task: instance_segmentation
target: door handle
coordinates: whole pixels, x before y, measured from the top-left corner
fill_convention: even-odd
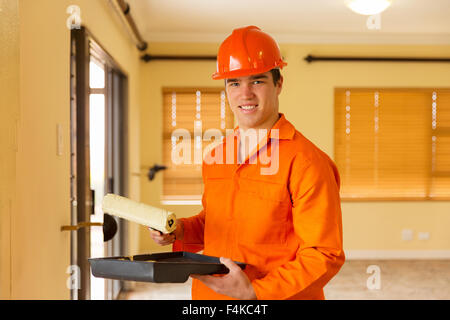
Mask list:
[[[75,231],[82,228],[86,227],[99,226],[103,226],[103,223],[97,222],[81,222],[76,225],[71,225],[61,226],[61,231]]]
[[[99,226],[103,227],[103,234],[104,242],[108,241],[112,239],[116,233],[118,228],[116,220],[111,216],[108,214],[104,214],[104,221],[103,223],[99,222],[81,222],[76,225],[69,225],[61,226],[60,230],[63,231],[76,231],[82,228],[89,227],[87,228]]]

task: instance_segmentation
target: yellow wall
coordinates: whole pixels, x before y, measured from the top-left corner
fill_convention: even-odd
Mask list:
[[[281,50],[289,65],[282,72],[285,79],[283,92],[280,97],[280,109],[295,126],[300,131],[334,159],[334,87],[450,87],[450,65],[442,63],[397,63],[325,62],[308,64],[303,59],[307,54],[322,55],[410,56],[450,56],[450,46],[362,45],[329,45],[281,44]],[[342,202],[345,250],[450,250],[450,244],[450,202]],[[142,71],[142,78],[141,159],[143,166],[161,162],[162,102],[161,88],[179,86],[196,87],[211,86],[222,87],[224,82],[211,80],[210,76],[215,69],[215,62],[155,61],[146,64]],[[149,51],[154,54],[194,54],[215,55],[219,44],[149,43]],[[151,182],[144,178],[141,181],[141,200],[154,205],[160,205],[159,198],[162,188],[162,174]],[[140,236],[140,252],[171,250],[170,247],[158,247],[153,244],[146,230],[142,228]],[[179,216],[189,216],[200,211],[201,206],[164,206]],[[405,228],[415,231],[414,241],[406,242],[401,240],[401,231]],[[430,239],[426,241],[416,240],[419,231],[430,231]]]
[[[17,17],[16,1],[2,0],[1,24],[1,44],[0,56],[2,68],[6,60],[8,67],[8,84],[2,69],[0,90],[2,113],[2,138],[6,132],[7,141],[2,139],[0,145],[2,154],[0,219],[1,277],[0,293],[2,297],[17,299],[60,299],[69,298],[70,294],[66,286],[68,276],[65,272],[70,263],[70,232],[60,232],[60,226],[70,224],[70,146],[69,79],[70,31],[66,26],[67,15],[66,10],[69,5],[78,5],[81,9],[82,24],[86,26],[128,74],[130,91],[129,96],[129,173],[139,170],[139,53],[105,0],[19,0],[19,21]],[[129,195],[134,199],[139,200],[139,179],[130,174]],[[58,157],[56,149],[56,135],[58,123],[63,127],[63,154]],[[17,131],[18,150],[14,155],[11,151],[16,116],[18,120]],[[9,42],[3,42],[4,30],[8,30]],[[11,236],[11,252],[8,248],[8,231]],[[132,249],[136,244],[136,240],[131,236],[130,243]],[[134,224],[130,229],[130,235],[136,234]],[[3,162],[4,150],[7,157],[7,162]],[[12,20],[10,25],[4,17]],[[5,107],[8,112],[3,116]],[[10,218],[11,227],[7,226]],[[20,111],[18,102],[20,96]],[[6,171],[7,177],[3,179]]]
[[[0,299],[7,299],[10,297],[11,249],[11,234],[10,229],[12,205],[14,201],[14,197],[16,148],[15,144],[16,138],[16,124],[19,117],[19,35],[18,12],[18,0],[14,1],[8,0],[0,0],[0,31],[0,115],[0,225]]]

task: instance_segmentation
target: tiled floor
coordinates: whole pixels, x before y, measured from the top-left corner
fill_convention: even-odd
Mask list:
[[[450,300],[450,260],[352,260],[346,262],[336,277],[331,280],[325,288],[325,295],[327,299],[333,300],[346,299],[350,300],[357,299],[372,300],[385,299],[412,300],[425,299]],[[369,282],[369,287],[375,283],[371,281],[374,275],[372,268],[367,273],[368,266],[378,266],[380,273],[380,288],[371,290],[368,287],[367,282]]]
[[[141,282],[135,283],[135,290],[127,292],[122,292],[119,296],[119,300],[191,300],[191,291],[192,279],[190,278],[186,283],[176,284],[168,284],[145,283]]]
[[[326,299],[333,300],[340,300],[345,299],[349,300],[358,299],[366,300],[389,299],[411,300],[426,299],[450,300],[450,260],[348,260],[340,271],[324,288]],[[191,298],[191,279],[182,284],[169,284],[135,283],[135,290],[122,293],[119,298],[134,300],[139,299],[186,300]],[[378,275],[372,270],[379,270],[379,282],[375,281]]]

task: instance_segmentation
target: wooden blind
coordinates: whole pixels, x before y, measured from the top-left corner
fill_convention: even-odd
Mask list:
[[[450,89],[368,89],[340,88],[335,90],[335,160],[341,176],[341,196],[344,200],[450,200]]]
[[[212,143],[217,144],[222,141],[209,141],[203,140],[205,130],[218,129],[224,138],[227,129],[234,129],[234,117],[227,103],[225,91],[220,89],[206,88],[201,89],[177,88],[164,88],[163,93],[163,162],[168,168],[164,171],[162,200],[200,200],[203,192],[201,161],[205,152],[212,147]],[[185,147],[190,149],[190,163],[183,162],[179,164],[172,162],[172,150],[183,143]],[[174,139],[173,134],[176,129],[186,129],[190,135],[190,140]]]

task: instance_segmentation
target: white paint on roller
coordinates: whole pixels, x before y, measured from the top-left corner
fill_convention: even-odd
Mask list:
[[[136,223],[147,226],[165,233],[172,233],[176,228],[176,215],[171,212],[145,204],[134,201],[124,197],[113,194],[108,194],[103,198],[102,207],[104,212]]]

